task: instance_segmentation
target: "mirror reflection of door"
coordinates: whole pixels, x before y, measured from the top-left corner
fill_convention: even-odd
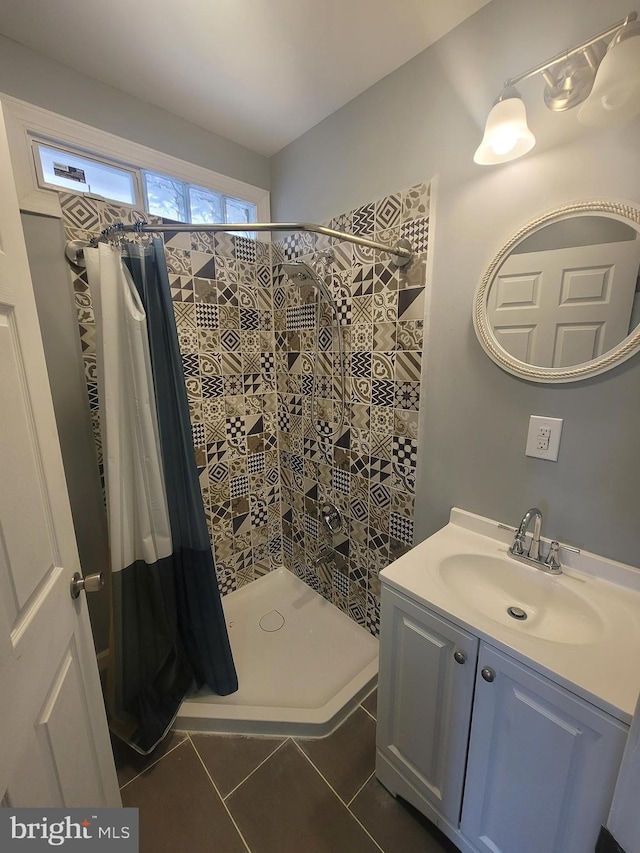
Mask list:
[[[630,333],[640,265],[640,239],[626,241],[513,254],[504,261],[491,286],[487,305],[489,322],[500,345],[511,355],[521,361],[541,367],[569,367],[592,360],[612,349]]]

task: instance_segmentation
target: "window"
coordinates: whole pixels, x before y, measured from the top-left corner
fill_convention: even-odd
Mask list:
[[[256,221],[256,205],[241,199],[235,198],[198,186],[179,181],[167,176],[143,170],[145,194],[145,208],[149,213],[178,221],[199,224],[213,224],[220,223],[249,224]],[[253,233],[248,230],[244,232],[235,232],[244,236],[253,237]]]
[[[147,206],[143,171],[175,180],[179,188],[186,184],[191,188],[188,211],[193,210],[194,220],[200,217],[226,217],[227,223],[240,219],[247,222],[247,230],[252,228],[251,221],[267,222],[270,218],[270,195],[266,189],[98,129],[3,94],[2,105],[18,198],[23,210],[54,217],[60,217],[60,201],[56,190],[77,194],[94,194],[116,204],[126,205],[143,210]],[[105,175],[111,177],[106,186],[100,182]],[[179,198],[185,196],[181,188]],[[259,170],[265,165],[257,163]],[[240,210],[233,209],[239,204]]]
[[[81,193],[88,193],[133,206],[136,202],[136,184],[135,175],[133,171],[103,163],[61,148],[55,148],[36,142],[34,146],[37,155],[35,159],[39,182],[42,186]]]
[[[145,209],[151,214],[186,223],[186,206],[184,194],[184,183],[162,175],[158,175],[147,172],[143,172],[145,187]]]
[[[257,204],[149,170],[122,166],[99,160],[64,147],[33,140],[34,156],[39,185],[44,188],[91,194],[111,201],[142,208],[150,214],[180,222],[198,224],[232,223],[249,225],[257,220]],[[253,238],[256,234],[249,230],[234,233]]]

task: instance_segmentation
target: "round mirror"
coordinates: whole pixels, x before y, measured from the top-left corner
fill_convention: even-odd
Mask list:
[[[474,326],[480,342],[487,354],[501,367],[516,376],[538,382],[569,382],[597,375],[620,364],[640,350],[640,208],[630,204],[594,201],[577,203],[554,210],[534,220],[511,237],[491,262],[477,290],[474,303]]]

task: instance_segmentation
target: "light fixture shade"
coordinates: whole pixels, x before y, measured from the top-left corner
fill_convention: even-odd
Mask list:
[[[623,28],[615,38],[599,66],[593,88],[588,98],[578,111],[578,118],[581,123],[594,126],[605,126],[626,122],[640,113],[640,23],[634,23]]]
[[[515,89],[510,89],[504,91],[488,115],[483,138],[474,155],[474,161],[481,165],[490,165],[502,163],[515,159],[529,152],[535,146],[535,137],[528,127],[527,123],[525,105]]]

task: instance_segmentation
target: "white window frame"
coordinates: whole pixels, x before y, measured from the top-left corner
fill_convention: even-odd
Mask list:
[[[98,159],[103,157],[108,164],[131,169],[145,169],[255,204],[257,220],[264,223],[270,221],[270,193],[266,190],[103,131],[0,93],[20,207],[22,211],[62,218],[58,194],[62,189],[45,189],[39,186],[32,146],[33,139],[48,145],[67,147],[81,155]],[[270,240],[270,232],[258,232],[257,239]],[[140,188],[140,200],[144,208],[144,199]],[[112,202],[120,206],[127,206],[117,202]]]

